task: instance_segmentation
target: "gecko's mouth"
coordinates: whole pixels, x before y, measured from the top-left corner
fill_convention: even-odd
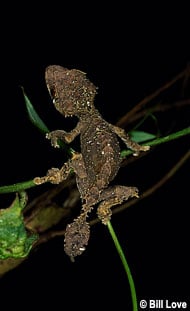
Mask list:
[[[69,112],[65,112],[64,115],[66,118],[69,117],[74,117],[72,116],[74,115]]]

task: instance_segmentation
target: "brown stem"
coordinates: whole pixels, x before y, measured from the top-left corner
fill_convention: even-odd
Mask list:
[[[164,105],[161,103],[159,103],[149,109],[144,109],[141,111],[140,111],[133,115],[131,115],[130,119],[126,122],[128,122],[128,125],[136,121],[141,119],[142,118],[146,115],[148,114],[152,114],[156,112],[164,112],[170,109],[179,108],[190,105],[190,99],[183,99],[185,100],[181,100],[168,104],[164,103]],[[124,127],[124,124],[123,125]]]
[[[119,120],[116,125],[120,127],[124,126],[125,124],[129,122],[130,118],[134,115],[143,107],[148,103],[151,101],[161,93],[170,87],[174,84],[180,79],[187,76],[187,72],[189,75],[189,66],[181,72],[168,82],[165,84],[160,88],[153,93],[149,95],[146,97],[136,105]]]
[[[119,206],[113,210],[113,214],[115,214],[121,212],[130,206],[134,205],[135,204],[141,200],[151,195],[170,179],[174,176],[174,175],[182,166],[190,157],[190,150],[188,150],[182,157],[162,178],[155,184],[140,195],[140,198],[136,199],[132,199],[132,200],[126,203]]]

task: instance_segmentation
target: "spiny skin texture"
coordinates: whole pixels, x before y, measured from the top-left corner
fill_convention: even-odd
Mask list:
[[[33,181],[37,184],[41,184],[48,181],[52,183],[57,184],[66,179],[70,173],[71,169],[75,172],[78,189],[80,193],[82,204],[81,214],[70,224],[66,227],[65,242],[65,251],[70,257],[72,261],[85,250],[90,234],[87,218],[94,205],[98,204],[97,213],[102,223],[107,224],[111,217],[111,207],[121,203],[131,197],[138,197],[138,191],[137,187],[115,186],[110,187],[109,184],[115,177],[120,167],[121,162],[119,142],[118,137],[123,140],[126,145],[135,152],[134,155],[138,155],[139,151],[146,151],[150,148],[147,146],[141,146],[131,140],[124,130],[105,121],[94,106],[94,98],[96,94],[96,87],[86,78],[86,74],[76,69],[69,70],[57,65],[53,65],[46,68],[45,77],[48,89],[56,109],[65,116],[77,116],[79,120],[75,128],[70,132],[66,132],[62,130],[56,130],[47,134],[47,138],[51,140],[53,147],[59,147],[57,140],[60,139],[68,143],[72,142],[76,136],[80,134],[81,153],[73,153],[72,157],[69,161],[65,163],[61,169],[53,168],[48,171],[46,176],[42,177],[36,177]]]

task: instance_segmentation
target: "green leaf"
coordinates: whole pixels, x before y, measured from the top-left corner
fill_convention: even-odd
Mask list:
[[[135,131],[131,131],[129,134],[132,140],[139,143],[142,142],[143,142],[154,139],[155,137],[156,139],[156,135],[146,132],[142,131],[138,131],[134,130]]]
[[[15,199],[9,208],[3,209],[0,210],[0,259],[15,258],[22,258],[27,256],[34,243],[38,238],[38,234],[32,234],[27,232],[24,225],[24,219],[22,213],[24,206],[26,205],[27,197],[25,192],[21,192],[16,194],[16,198]]]
[[[34,125],[38,128],[44,133],[48,133],[49,131],[49,130],[45,124],[39,116],[25,92],[23,87],[21,87],[22,89],[25,102],[27,110],[27,111],[29,118]]]
[[[46,134],[46,133],[50,132],[49,130],[34,108],[31,102],[25,92],[23,87],[21,86],[23,93],[24,98],[27,110],[29,118],[34,125],[42,132]],[[68,147],[63,141],[59,140],[58,139],[58,143],[61,148],[65,149],[66,152],[70,155],[71,155],[75,152],[74,151],[73,149]]]

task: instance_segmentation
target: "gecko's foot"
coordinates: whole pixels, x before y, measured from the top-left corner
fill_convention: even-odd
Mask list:
[[[140,146],[139,149],[135,150],[135,153],[134,151],[133,156],[138,156],[141,151],[147,152],[146,151],[150,150],[150,146]]]
[[[58,137],[52,132],[48,133],[47,132],[46,137],[47,139],[51,140],[51,145],[55,148],[59,148],[60,147],[58,143]]]
[[[111,207],[112,206],[107,206],[107,202],[103,201],[103,202],[99,204],[97,211],[97,215],[98,217],[104,225],[107,225],[108,221],[112,220],[111,219],[112,214]]]
[[[35,177],[33,180],[33,181],[36,185],[40,185],[46,182],[47,182],[47,176],[43,176],[45,177]]]
[[[48,182],[52,183],[53,184],[58,184],[63,180],[60,170],[57,168],[53,168],[49,170],[48,169],[47,175],[43,177],[38,177],[34,178],[33,182],[38,185]]]
[[[150,150],[150,146],[141,146],[141,150],[143,151],[147,151]]]

